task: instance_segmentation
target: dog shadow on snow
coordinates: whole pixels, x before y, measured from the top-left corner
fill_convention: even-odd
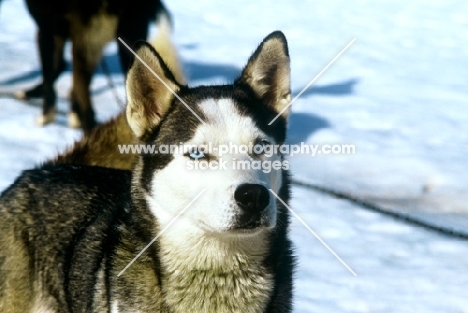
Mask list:
[[[331,127],[331,123],[326,119],[314,113],[294,112],[294,109],[290,117],[287,142],[290,144],[300,143],[306,141],[309,136],[320,129]],[[333,96],[333,97],[350,95],[354,92],[354,88],[358,81],[357,79],[348,79],[348,80],[334,84],[311,86],[300,95],[299,99],[305,99],[317,95]],[[301,87],[292,91],[292,97],[294,98],[304,87]]]

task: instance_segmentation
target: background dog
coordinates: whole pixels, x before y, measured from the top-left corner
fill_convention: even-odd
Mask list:
[[[69,116],[69,126],[74,127],[82,127],[85,133],[89,133],[96,123],[91,101],[89,88],[94,70],[102,55],[103,48],[109,42],[120,36],[129,46],[139,40],[147,40],[148,25],[158,16],[163,17],[167,25],[170,19],[168,12],[160,0],[69,0],[65,1],[57,0],[26,0],[29,11],[38,26],[37,40],[42,68],[43,82],[29,91],[16,93],[17,98],[43,97],[43,111],[36,121],[41,126],[54,121],[56,113],[56,93],[54,89],[55,81],[65,67],[63,56],[64,44],[69,38],[72,42],[73,82],[71,97],[71,112]],[[132,56],[123,45],[119,45],[119,55],[123,71],[127,71],[131,63]]]

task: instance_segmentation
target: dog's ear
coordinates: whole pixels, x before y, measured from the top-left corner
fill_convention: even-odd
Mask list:
[[[279,113],[291,102],[290,79],[290,61],[286,39],[283,33],[279,31],[275,31],[266,37],[250,58],[241,75],[235,82],[239,84],[246,84],[250,86],[259,98],[263,99],[264,103],[272,108]],[[289,113],[289,109],[281,114],[286,119]]]
[[[135,135],[139,138],[149,129],[159,124],[162,118],[169,108],[173,99],[173,92],[178,92],[180,88],[173,75],[160,56],[150,44],[144,42],[140,42],[135,49],[137,55],[127,75],[126,86],[128,101],[126,112],[128,123]]]

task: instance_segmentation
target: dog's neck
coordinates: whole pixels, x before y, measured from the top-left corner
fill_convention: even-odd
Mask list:
[[[171,307],[177,308],[175,312],[263,312],[273,289],[273,276],[263,263],[268,247],[267,243],[269,234],[265,231],[251,237],[227,237],[223,235],[206,234],[202,231],[192,231],[190,234],[177,227],[183,225],[174,225],[160,237],[159,244],[162,273],[162,288],[166,296],[165,302]]]

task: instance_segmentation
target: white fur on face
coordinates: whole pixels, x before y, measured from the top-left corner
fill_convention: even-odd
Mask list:
[[[252,160],[251,158],[264,161],[270,161],[281,160],[277,154],[270,157],[249,155],[238,153],[228,153],[220,156],[214,148],[210,160],[223,161],[227,169],[188,169],[188,162],[192,160],[180,153],[174,155],[174,159],[163,169],[155,173],[152,184],[151,200],[153,212],[161,223],[161,227],[168,223],[194,198],[203,190],[205,190],[202,196],[186,210],[181,220],[186,219],[188,220],[178,222],[192,224],[207,231],[218,232],[225,232],[230,230],[235,223],[240,210],[234,199],[234,193],[237,187],[242,184],[259,184],[278,193],[281,183],[281,171],[271,170],[270,174],[259,170],[236,169],[234,162]],[[221,145],[244,145],[255,144],[258,139],[267,139],[274,145],[273,139],[269,137],[258,128],[250,117],[240,115],[231,99],[209,99],[201,103],[200,107],[205,116],[206,125],[201,124],[197,129],[192,138],[185,144],[198,146],[211,144],[215,148]],[[271,226],[275,226],[276,214],[276,203],[270,194],[270,203],[267,211]]]

